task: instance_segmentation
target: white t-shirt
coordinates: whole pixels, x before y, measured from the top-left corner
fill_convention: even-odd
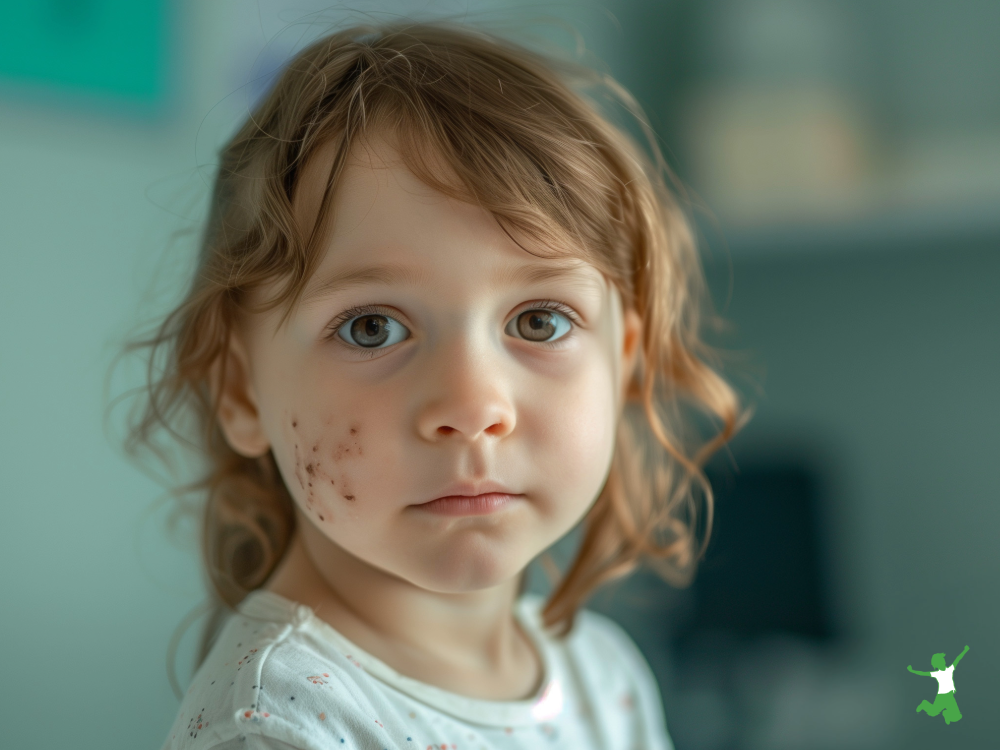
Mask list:
[[[656,681],[637,647],[617,624],[600,614],[581,609],[570,636],[562,642],[545,632],[538,613],[545,600],[529,593],[519,599],[513,612],[541,655],[544,666],[543,685],[533,698],[521,701],[489,701],[462,696],[401,675],[380,660],[358,648],[305,606],[265,590],[251,593],[225,625],[186,694],[163,750],[331,750],[520,750],[540,748],[555,750],[674,750],[667,731]]]
[[[931,676],[935,678],[938,682],[938,694],[948,693],[955,690],[953,678],[954,664],[944,670],[930,672]]]

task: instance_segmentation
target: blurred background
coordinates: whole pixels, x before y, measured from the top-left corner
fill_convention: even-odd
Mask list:
[[[167,311],[186,281],[218,149],[288,55],[340,18],[453,17],[505,27],[523,43],[585,48],[585,59],[619,79],[641,102],[695,208],[714,305],[732,326],[712,339],[730,353],[726,366],[758,411],[748,427],[709,468],[718,499],[715,532],[694,586],[678,592],[644,572],[597,595],[590,606],[616,618],[632,634],[657,674],[676,750],[765,750],[986,748],[1000,737],[1000,572],[998,468],[1000,381],[1000,4],[994,0],[608,0],[604,3],[362,2],[333,6],[313,0],[25,0],[3,3],[0,20],[0,414],[3,472],[0,571],[2,671],[0,706],[5,748],[159,748],[178,710],[165,662],[171,637],[202,595],[192,529],[170,529],[163,486],[122,459],[117,419],[103,425],[106,400],[141,382],[141,364],[123,366],[106,382],[113,356],[134,327]],[[950,726],[913,710],[937,691],[933,679],[908,674],[906,665],[929,672],[931,654],[944,651],[949,664],[966,644],[971,648],[955,674],[963,720]],[[186,689],[195,639],[194,629],[179,641],[177,680]],[[557,551],[567,560],[576,538],[571,533]],[[546,590],[536,569],[531,587]]]

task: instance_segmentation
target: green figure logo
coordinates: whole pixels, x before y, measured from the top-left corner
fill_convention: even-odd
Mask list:
[[[946,725],[960,720],[962,716],[955,699],[955,691],[953,673],[956,666],[970,648],[967,644],[964,649],[955,659],[952,665],[945,669],[945,653],[934,654],[931,659],[932,666],[938,671],[930,672],[923,672],[915,670],[909,664],[907,669],[914,674],[934,677],[938,682],[938,693],[933,704],[924,699],[916,709],[916,713],[923,710],[930,716],[936,716],[943,713]]]

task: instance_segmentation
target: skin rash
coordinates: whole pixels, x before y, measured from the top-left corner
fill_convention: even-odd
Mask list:
[[[246,457],[272,451],[295,503],[298,524],[291,548],[264,588],[307,605],[350,640],[403,674],[453,692],[484,699],[513,700],[531,696],[542,678],[540,659],[510,613],[522,571],[530,561],[573,528],[597,498],[610,468],[626,373],[633,369],[642,325],[636,312],[624,309],[616,289],[595,268],[583,262],[538,258],[517,247],[485,209],[434,192],[406,169],[387,140],[356,145],[334,196],[320,263],[291,317],[279,328],[280,311],[245,317],[230,340],[232,367],[221,397],[220,422],[230,445]],[[434,515],[413,506],[441,496],[456,481],[501,483],[516,499],[493,514],[461,517]],[[333,155],[326,149],[307,164],[295,198],[296,219],[307,229],[314,221]],[[368,349],[342,339],[344,312],[363,305],[371,308],[348,316],[380,314],[396,336],[383,346]],[[518,319],[541,303],[558,303],[559,335],[544,343],[519,336]],[[336,278],[368,265],[388,266],[393,273],[354,275],[349,283],[336,285]],[[565,271],[531,278],[524,272],[533,268]]]

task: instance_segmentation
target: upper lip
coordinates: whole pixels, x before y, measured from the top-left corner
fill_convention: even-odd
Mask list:
[[[475,496],[490,493],[499,493],[513,495],[517,494],[500,483],[492,481],[483,481],[479,482],[471,481],[463,481],[449,484],[437,495],[428,502],[446,497],[455,496]]]

